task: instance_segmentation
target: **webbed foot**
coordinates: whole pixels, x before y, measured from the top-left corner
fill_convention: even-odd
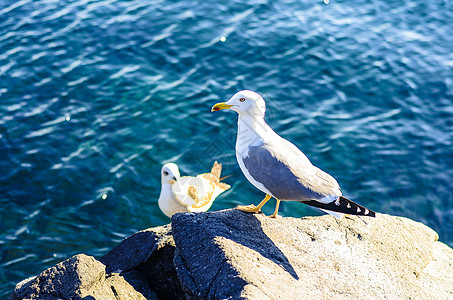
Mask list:
[[[253,213],[261,212],[260,207],[255,206],[254,204],[249,204],[251,205],[239,205],[235,208],[237,209],[244,212]]]

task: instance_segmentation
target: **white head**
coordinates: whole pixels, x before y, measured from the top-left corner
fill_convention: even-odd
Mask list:
[[[249,116],[264,118],[266,108],[264,99],[258,93],[248,90],[243,90],[236,93],[231,99],[226,102],[218,103],[213,106],[211,111],[216,111],[224,109],[228,109],[236,111],[240,115],[251,115]]]
[[[161,180],[162,184],[172,184],[180,178],[180,175],[178,166],[174,163],[168,163],[164,165],[163,166],[161,170]]]

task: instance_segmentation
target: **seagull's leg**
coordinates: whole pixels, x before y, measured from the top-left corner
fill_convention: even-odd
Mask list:
[[[235,208],[237,209],[244,212],[249,212],[254,213],[259,212],[262,207],[271,197],[270,195],[266,194],[265,198],[264,198],[258,206],[253,205],[253,204],[245,206],[241,205],[239,205]]]
[[[269,199],[271,199],[271,196],[267,194],[266,194],[265,198],[261,201],[259,205],[256,207],[257,211],[261,211],[260,210]]]
[[[280,200],[276,198],[277,201],[276,206],[275,212],[269,217],[273,218],[276,218],[278,216],[278,212],[280,203]]]

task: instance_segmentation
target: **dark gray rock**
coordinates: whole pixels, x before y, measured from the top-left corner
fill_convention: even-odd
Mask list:
[[[125,277],[114,273],[110,276],[106,276],[104,265],[90,256],[79,254],[50,268],[45,270],[38,275],[30,278],[18,284],[10,297],[10,300],[23,299],[120,299],[158,299],[152,290],[148,286],[143,284],[139,274],[128,273]],[[128,280],[135,284],[135,287],[130,284]]]
[[[120,272],[121,274],[134,270],[140,272],[145,277],[147,282],[154,292],[158,295],[159,299],[180,299],[185,297],[184,293],[179,282],[173,262],[175,246],[171,231],[171,225],[166,225],[141,231],[129,237],[123,241],[116,247],[99,260],[106,265],[107,272]]]
[[[289,263],[282,253],[262,231],[260,221],[252,215],[233,210],[229,210],[216,213],[210,213],[196,214],[192,213],[180,214],[175,214],[172,218],[173,233],[176,244],[176,249],[174,261],[182,287],[190,299],[210,299],[239,298],[243,289],[248,283],[246,279],[242,278],[230,261],[225,250],[229,250],[221,247],[218,242],[223,239],[228,239],[239,245],[243,245],[251,250],[260,252],[265,256],[285,266],[293,275],[297,276]]]
[[[117,272],[124,272],[135,269],[141,264],[146,262],[155,252],[167,247],[173,248],[175,247],[170,225],[166,225],[140,231],[125,239],[117,246],[101,258],[100,260],[106,267],[106,273]]]
[[[151,288],[148,283],[146,276],[139,271],[132,270],[132,271],[127,272],[119,274],[115,273],[109,275],[106,280],[107,285],[109,285],[111,289],[114,294],[116,300],[129,299],[159,299],[157,295]],[[95,299],[106,299],[102,294],[101,297],[95,297]]]

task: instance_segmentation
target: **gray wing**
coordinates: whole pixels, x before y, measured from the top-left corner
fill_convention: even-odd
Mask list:
[[[250,146],[248,150],[248,156],[243,158],[244,165],[252,177],[272,193],[273,196],[281,200],[315,200],[323,198],[327,196],[337,196],[341,195],[338,184],[334,178],[311,164],[307,157],[294,145],[285,139],[281,139],[278,144],[265,144],[258,146]]]

